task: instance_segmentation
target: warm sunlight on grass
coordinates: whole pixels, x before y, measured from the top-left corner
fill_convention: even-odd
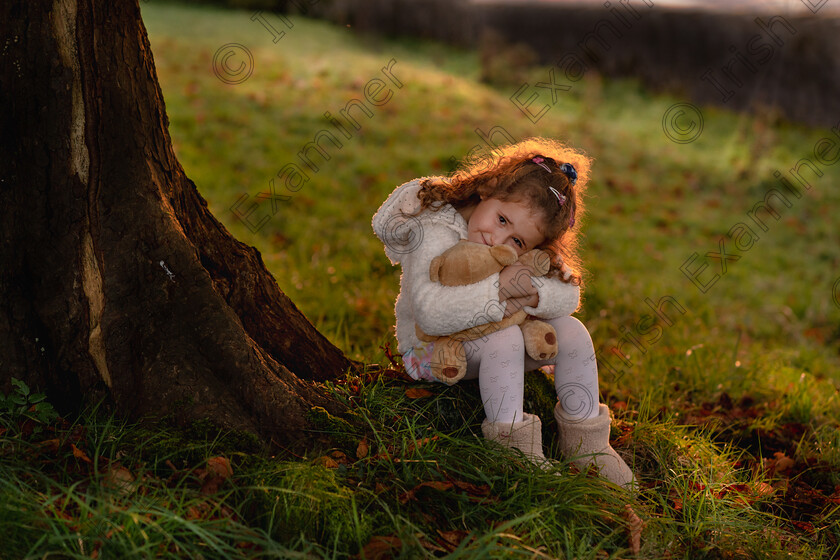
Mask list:
[[[436,44],[356,36],[352,30],[294,16],[294,25],[278,43],[246,12],[143,2],[142,6],[178,157],[214,213],[237,238],[258,248],[278,283],[314,324],[351,357],[380,366],[325,387],[349,406],[346,419],[311,411],[326,447],[309,457],[264,456],[250,437],[194,426],[190,432],[122,425],[105,411],[90,411],[74,422],[43,415],[21,388],[0,406],[0,552],[2,558],[82,557],[239,558],[383,558],[627,558],[636,547],[639,558],[830,558],[840,551],[840,403],[838,399],[840,335],[836,214],[840,204],[840,169],[823,165],[823,176],[807,175],[813,187],[765,218],[751,247],[738,249],[730,233],[779,182],[773,172],[790,170],[831,132],[784,122],[768,111],[752,117],[703,106],[704,134],[690,145],[670,142],[661,129],[662,114],[682,98],[648,92],[632,80],[612,81],[588,74],[535,125],[509,102],[514,90],[480,84],[479,55]],[[596,158],[584,226],[585,298],[579,317],[588,327],[599,351],[602,398],[614,412],[612,444],[633,468],[643,487],[635,497],[576,470],[557,454],[549,384],[540,372],[529,373],[525,407],[542,416],[551,468],[543,471],[480,438],[481,406],[476,384],[449,386],[408,384],[386,354],[393,349],[393,307],[400,279],[371,230],[370,217],[395,186],[417,176],[446,173],[489,131],[498,125],[517,140],[532,135],[556,136]],[[389,82],[393,96],[361,119],[299,191],[288,192],[277,178],[277,193],[291,197],[275,207],[258,196],[311,139],[345,108],[390,61],[402,88]],[[214,53],[224,44],[245,44],[255,59],[252,76],[239,85],[224,84],[212,71]],[[709,259],[702,292],[681,268],[693,256],[719,252],[722,241],[737,260]],[[231,210],[240,201],[260,204],[254,216],[269,218],[256,232]],[[645,331],[644,317],[666,313],[668,325]],[[531,84],[545,79],[545,69],[530,68]]]

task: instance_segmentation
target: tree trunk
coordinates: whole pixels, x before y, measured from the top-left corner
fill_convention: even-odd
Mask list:
[[[213,215],[173,154],[163,98],[137,0],[7,0],[0,5],[0,143],[0,390],[8,390],[11,376],[45,389],[56,405],[67,407],[104,395],[127,418],[173,414],[182,422],[207,417],[221,426],[253,432],[288,447],[305,438],[307,412],[315,405],[335,410],[335,405],[312,382],[333,378],[357,366],[320,334],[279,288],[255,248],[239,243]]]

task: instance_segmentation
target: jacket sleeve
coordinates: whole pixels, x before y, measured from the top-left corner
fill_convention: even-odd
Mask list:
[[[427,334],[437,336],[448,335],[478,325],[499,321],[503,318],[505,303],[498,302],[498,286],[499,274],[495,273],[482,281],[465,286],[444,286],[437,282],[432,282],[429,277],[429,269],[431,260],[459,241],[458,233],[448,228],[439,226],[425,228],[424,241],[412,251],[402,256],[403,275],[407,275],[409,289],[407,293],[417,325]]]
[[[541,277],[532,279],[532,283],[537,288],[539,296],[539,302],[536,308],[528,306],[523,307],[524,312],[542,319],[549,319],[570,315],[576,311],[580,302],[580,287],[564,282],[558,278],[548,278]]]
[[[414,179],[396,188],[376,212],[371,220],[374,233],[384,244],[385,252],[393,266],[401,262],[405,254],[412,252],[423,241],[422,236],[423,231],[417,214],[420,209],[420,200],[416,197],[422,182],[418,179]]]

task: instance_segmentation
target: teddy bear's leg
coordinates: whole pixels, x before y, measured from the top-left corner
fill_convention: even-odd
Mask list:
[[[467,367],[466,354],[462,343],[450,337],[440,337],[434,344],[431,366],[431,371],[436,378],[445,383],[451,385],[457,382],[465,376]]]
[[[520,326],[524,338],[526,351],[530,357],[536,360],[550,360],[557,356],[558,348],[557,340],[555,328],[545,322],[529,316]]]

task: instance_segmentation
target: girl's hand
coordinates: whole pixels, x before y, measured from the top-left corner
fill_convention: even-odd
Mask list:
[[[537,307],[539,300],[538,289],[532,285],[531,278],[532,272],[530,268],[522,264],[517,262],[502,269],[500,273],[499,302],[508,301],[505,313],[505,317],[509,316],[525,306],[530,306]]]
[[[538,294],[537,288],[534,287],[531,281],[533,272],[529,267],[517,262],[503,268],[500,273],[499,284],[499,301],[502,302],[511,298],[520,298]]]
[[[524,306],[537,307],[539,303],[539,295],[532,295],[527,297],[509,298],[507,300],[507,305],[504,313],[504,317],[507,318],[523,308]]]

